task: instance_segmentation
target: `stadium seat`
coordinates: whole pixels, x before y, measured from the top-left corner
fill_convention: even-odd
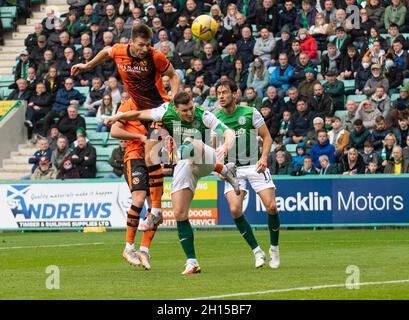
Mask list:
[[[400,95],[398,94],[400,93],[394,93],[396,94],[392,94],[391,97],[391,101],[394,101],[398,99]]]
[[[113,169],[111,165],[106,161],[97,161],[96,163],[97,173],[97,177],[99,178],[103,177],[107,174],[113,172]]]
[[[297,144],[287,144],[286,146],[286,150],[292,154],[290,155],[295,155],[296,152],[296,148]]]
[[[108,139],[108,137],[109,133],[105,132],[97,132],[92,130],[88,130],[90,131],[87,131],[87,136],[90,141],[93,145],[104,145],[106,140]]]
[[[2,75],[0,78],[0,87],[7,87],[11,84],[14,83],[14,79],[15,79],[14,75]]]
[[[342,82],[344,83],[345,89],[346,90],[350,90],[355,88],[355,79],[351,79],[353,80],[343,80]]]
[[[354,100],[358,106],[362,101],[363,101],[368,98],[367,97],[366,95],[350,95],[347,97],[347,101],[352,100]]]
[[[15,25],[15,21],[17,16],[17,7],[15,6],[3,6],[5,7],[0,7],[0,17],[2,24],[4,30],[10,30],[14,29]]]
[[[81,94],[85,96],[85,97],[88,96],[90,90],[88,86],[77,86],[73,88],[77,90],[81,93]]]
[[[113,151],[115,147],[112,146],[110,147],[95,146],[96,150],[97,158],[97,160],[102,160],[106,161],[110,159],[112,152]]]
[[[345,110],[339,110],[335,111],[335,116],[336,116],[342,119],[346,114],[348,112]]]
[[[14,89],[10,89],[6,87],[2,87],[4,88],[0,88],[0,97],[2,100],[6,100],[13,90]]]
[[[88,131],[92,130],[94,131],[97,127],[96,117],[84,117],[86,123],[86,127]],[[84,109],[81,110],[84,111]]]

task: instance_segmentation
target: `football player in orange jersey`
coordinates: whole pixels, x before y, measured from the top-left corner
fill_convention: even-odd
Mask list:
[[[123,107],[127,110],[143,110],[156,108],[165,102],[170,100],[179,90],[180,80],[175,70],[170,62],[161,52],[157,51],[151,46],[152,32],[149,27],[143,24],[138,24],[133,27],[132,32],[132,36],[129,44],[116,44],[112,47],[107,47],[100,51],[92,60],[85,64],[77,64],[72,67],[71,72],[72,76],[75,76],[82,72],[88,71],[108,59],[114,59],[123,83],[131,99],[124,103]],[[150,213],[143,226],[142,230],[154,230],[161,223],[162,219],[160,211],[161,205],[161,199],[163,191],[163,173],[158,152],[160,148],[153,148],[158,141],[160,124],[153,122],[144,123],[148,137],[144,142],[144,155],[149,177],[149,188],[152,207]],[[171,94],[171,98],[167,95],[162,82],[161,75],[166,75],[170,78]],[[117,135],[113,132],[110,133],[115,137],[121,139],[135,139],[132,135],[127,138]],[[135,212],[131,212],[131,216],[136,217]],[[137,227],[140,223],[132,223]]]

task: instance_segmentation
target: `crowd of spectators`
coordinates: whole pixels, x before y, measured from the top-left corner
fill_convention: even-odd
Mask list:
[[[25,40],[26,49],[22,51],[16,66],[14,89],[9,98],[28,100],[26,124],[30,131],[46,138],[55,124],[71,145],[77,138],[75,132],[80,127],[85,129],[84,119],[78,115],[78,106],[85,105],[87,117],[95,117],[98,132],[110,131],[103,123],[104,116],[115,113],[122,100],[127,98],[114,62],[110,60],[92,70],[70,78],[70,69],[73,64],[88,61],[102,48],[119,43],[128,43],[132,26],[142,22],[151,27],[154,35],[152,45],[165,54],[174,66],[182,81],[182,88],[191,95],[194,101],[213,113],[219,109],[215,88],[220,79],[229,78],[238,84],[237,103],[254,107],[262,113],[274,141],[274,149],[270,157],[270,168],[273,174],[303,175],[307,174],[406,173],[409,165],[408,132],[409,110],[409,88],[403,82],[409,75],[409,44],[403,33],[409,32],[409,3],[405,0],[267,0],[158,0],[153,2],[136,0],[112,1],[68,0],[70,10],[65,19],[58,18],[50,7],[45,18]],[[195,40],[190,28],[194,18],[202,14],[210,14],[218,23],[218,31],[214,38],[208,41]],[[93,154],[80,138],[75,153],[68,162],[73,166],[85,166],[92,176],[96,173],[90,164]],[[89,87],[89,93],[86,97],[73,87]],[[169,79],[163,76],[164,87],[169,91]],[[296,145],[295,155],[286,150],[291,145]],[[354,87],[345,87],[345,81],[354,80]],[[121,168],[112,161],[116,176]],[[358,10],[346,10],[350,5],[357,6]],[[79,176],[84,175],[84,170],[79,168]],[[59,168],[64,160],[60,157]]]

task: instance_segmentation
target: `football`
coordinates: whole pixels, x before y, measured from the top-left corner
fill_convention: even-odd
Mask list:
[[[200,15],[193,21],[192,28],[192,32],[194,36],[201,40],[209,40],[213,38],[217,31],[217,26],[218,28],[217,22],[211,17],[207,15]]]

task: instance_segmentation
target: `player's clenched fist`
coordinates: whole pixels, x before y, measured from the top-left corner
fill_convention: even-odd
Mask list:
[[[116,122],[117,121],[118,121],[117,117],[115,116],[108,116],[110,117],[106,117],[104,120],[105,127],[106,126],[110,126]]]
[[[85,64],[77,64],[73,66],[72,65],[71,72],[71,76],[75,76],[82,72],[83,72],[87,70],[87,65]]]

